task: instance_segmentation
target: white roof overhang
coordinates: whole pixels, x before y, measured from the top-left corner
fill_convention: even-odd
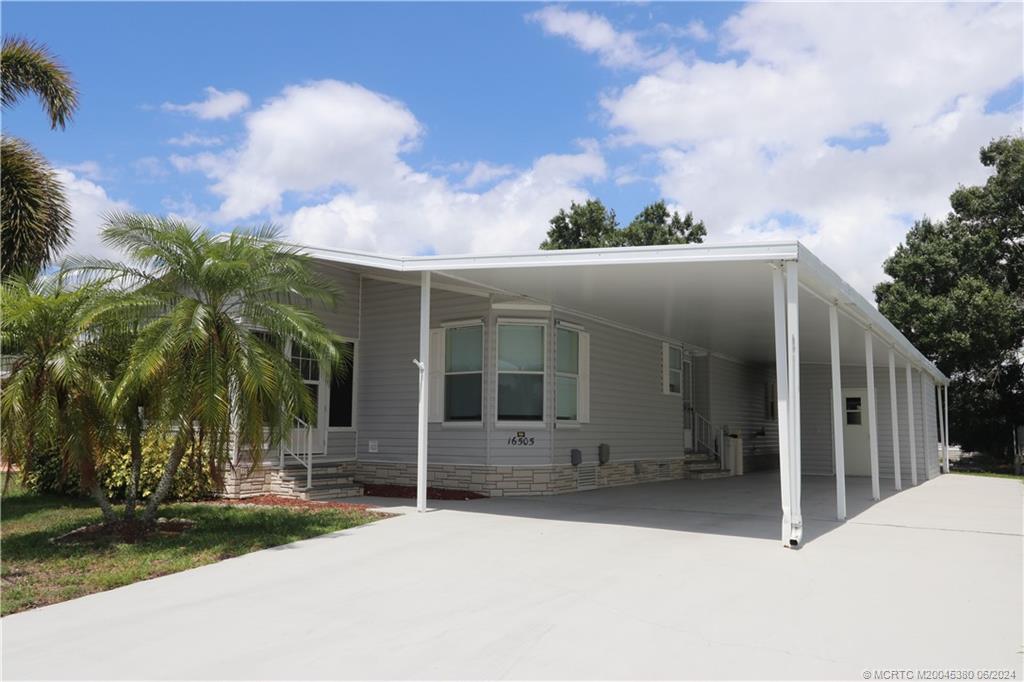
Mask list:
[[[528,299],[736,359],[766,363],[774,362],[774,322],[772,306],[772,270],[783,262],[798,262],[800,293],[801,361],[813,363],[829,363],[828,304],[835,303],[841,312],[839,330],[842,364],[864,365],[864,329],[871,329],[876,367],[888,364],[888,349],[895,349],[898,367],[909,362],[943,384],[948,379],[903,336],[878,310],[798,241],[749,244],[660,246],[455,256],[396,257],[303,246],[310,255],[322,260],[347,264],[368,273],[417,284],[420,272],[431,272],[439,284]]]

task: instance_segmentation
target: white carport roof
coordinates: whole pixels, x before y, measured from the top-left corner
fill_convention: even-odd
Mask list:
[[[844,364],[864,365],[864,328],[872,329],[878,349],[894,348],[901,367],[908,361],[944,384],[948,379],[926,358],[874,307],[798,241],[747,244],[634,247],[481,255],[394,257],[302,245],[311,256],[418,284],[416,273],[432,272],[435,283],[461,286],[541,302],[737,359],[768,363],[774,361],[774,323],[772,303],[772,267],[784,261],[798,263],[800,286],[800,329],[802,362],[829,362],[828,303],[836,303],[840,310],[840,351]],[[886,366],[887,353],[875,352],[875,365]]]

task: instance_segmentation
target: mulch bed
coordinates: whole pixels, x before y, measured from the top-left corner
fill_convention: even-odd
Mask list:
[[[54,544],[75,544],[92,543],[114,539],[131,543],[154,534],[171,535],[178,535],[190,529],[195,525],[194,521],[187,519],[173,519],[159,518],[154,526],[147,526],[137,522],[130,523],[122,521],[109,524],[103,523],[92,524],[75,529],[69,532],[51,539]]]
[[[249,505],[279,507],[286,507],[296,509],[318,510],[331,509],[338,509],[356,511],[366,511],[371,509],[371,505],[345,502],[306,500],[296,499],[273,495],[262,495],[238,499],[219,499],[212,502],[216,504],[233,505]]]
[[[416,487],[412,486],[385,484],[363,484],[364,494],[368,496],[416,499]],[[427,498],[434,500],[466,500],[483,499],[487,496],[474,492],[441,488],[427,487]]]

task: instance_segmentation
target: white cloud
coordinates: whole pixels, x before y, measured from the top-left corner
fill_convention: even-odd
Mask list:
[[[548,6],[528,15],[526,19],[539,23],[546,34],[569,38],[578,48],[586,52],[598,55],[603,64],[613,67],[634,67],[651,66],[671,57],[671,52],[658,53],[644,48],[638,44],[636,33],[616,31],[610,22],[603,16],[583,11],[569,10],[559,6]]]
[[[101,243],[100,233],[106,214],[115,211],[131,211],[131,206],[127,202],[113,199],[109,197],[103,187],[96,183],[79,176],[67,168],[59,168],[54,171],[64,188],[69,203],[73,225],[72,240],[62,253],[60,257],[86,255],[111,258],[118,255]]]
[[[949,210],[948,195],[960,183],[980,183],[987,173],[977,160],[978,149],[994,137],[1020,131],[1020,113],[985,113],[987,97],[1021,76],[1022,16],[1019,5],[860,3],[836,4],[755,3],[744,7],[726,21],[719,32],[720,62],[689,56],[651,67],[626,88],[600,96],[617,144],[654,151],[661,167],[655,180],[664,196],[706,220],[712,241],[760,239],[783,236],[800,238],[870,298],[871,285],[882,279],[881,263],[905,235],[907,217],[942,216]],[[852,137],[847,149],[829,142],[839,136]],[[872,131],[884,131],[879,140],[859,145]],[[623,34],[615,33],[602,39],[613,46]]]
[[[91,160],[86,160],[81,162],[73,164],[62,164],[60,167],[77,175],[92,180],[97,181],[104,178],[104,173],[99,163]]]
[[[166,102],[161,105],[162,110],[169,111],[187,113],[204,120],[227,119],[243,111],[249,107],[250,99],[246,93],[236,90],[222,92],[211,86],[204,88],[206,95],[204,100],[183,104],[178,104]]]
[[[415,147],[423,134],[423,127],[406,105],[358,85],[333,81],[321,81],[289,87],[245,118],[245,139],[239,147],[221,152],[171,157],[171,163],[181,172],[202,172],[212,180],[211,190],[223,198],[216,219],[229,223],[269,212],[286,225],[296,240],[330,246],[408,254],[430,249],[447,252],[535,248],[543,238],[549,217],[571,201],[587,197],[582,183],[605,174],[605,163],[595,142],[583,141],[577,153],[544,155],[524,170],[476,163],[463,183],[455,185],[444,176],[416,170],[403,159],[403,153]],[[310,196],[323,197],[289,214],[283,210],[286,195],[308,201]],[[473,191],[478,186],[495,183],[485,191]]]
[[[219,146],[224,143],[224,138],[217,136],[206,136],[191,132],[187,132],[180,136],[169,138],[166,142],[171,145],[185,147],[208,147]]]
[[[501,178],[507,177],[516,171],[511,165],[497,165],[482,161],[479,161],[474,164],[465,177],[462,182],[463,187],[469,189],[475,188],[492,182]]]

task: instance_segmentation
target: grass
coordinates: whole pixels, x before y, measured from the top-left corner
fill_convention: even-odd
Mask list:
[[[162,508],[161,516],[191,519],[197,524],[182,535],[159,534],[134,544],[110,540],[96,541],[86,544],[56,544],[49,539],[80,527],[102,521],[99,512],[88,499],[29,494],[17,488],[13,479],[0,507],[0,616],[38,607],[223,560],[238,555],[368,523],[381,517],[358,509],[298,510],[283,508],[186,503],[169,504]]]

